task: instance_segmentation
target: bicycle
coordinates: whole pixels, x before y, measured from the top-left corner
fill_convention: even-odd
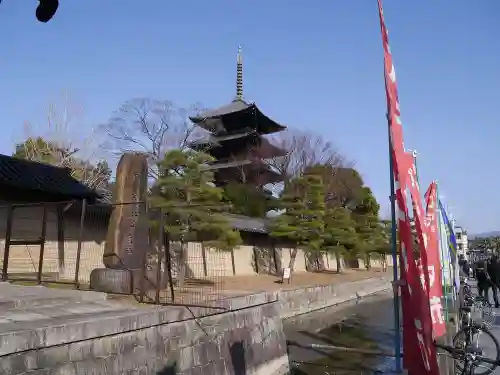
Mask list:
[[[445,345],[434,342],[434,345],[439,349],[445,350],[451,358],[464,364],[462,368],[457,368],[460,372],[456,375],[487,375],[492,373],[500,364],[500,351],[498,351],[499,345],[498,340],[493,336],[489,330],[483,331],[493,339],[497,349],[497,355],[495,359],[488,358],[483,355],[483,351],[480,347],[471,345],[466,346],[463,348],[459,348],[452,346]],[[476,372],[475,370],[480,367],[484,367],[482,363],[489,365],[483,372]]]
[[[499,365],[494,361],[500,361],[500,346],[497,340],[487,327],[492,323],[494,318],[491,304],[485,299],[481,297],[473,296],[470,289],[470,285],[467,284],[467,280],[462,280],[463,294],[462,304],[459,310],[459,330],[454,336],[452,340],[452,346],[440,345],[437,346],[449,352],[453,349],[453,357],[457,362],[455,366],[458,374],[467,375],[486,375],[491,373]],[[484,350],[479,347],[479,337],[483,334],[491,340],[497,357],[493,360],[484,356]],[[472,314],[473,310],[480,310],[482,322],[479,323],[474,320]],[[484,371],[477,372],[477,368],[484,368]],[[492,361],[495,363],[493,366]]]
[[[452,340],[453,349],[462,350],[472,350],[475,354],[479,350],[481,355],[484,355],[484,347],[482,350],[479,344],[479,338],[482,336],[487,338],[493,343],[494,351],[496,354],[496,360],[500,362],[500,344],[496,338],[484,323],[478,323],[473,320],[470,313],[470,308],[464,307],[464,312],[459,331],[455,334]],[[468,373],[468,368],[471,360],[464,355],[455,365],[457,372],[463,374],[486,375],[491,373],[496,366],[492,368],[485,366],[486,370],[481,372],[473,371]],[[473,361],[474,367],[485,367],[477,361]]]
[[[464,296],[464,305],[461,309],[463,313],[464,308],[468,308],[471,310],[467,313],[470,315],[468,324],[472,318],[471,314],[473,310],[476,311],[480,311],[481,320],[486,326],[491,327],[492,323],[494,322],[495,316],[493,312],[493,307],[486,298],[479,296]]]
[[[475,310],[481,310],[481,317],[483,322],[490,326],[494,320],[493,307],[488,301],[487,297],[477,296],[472,295],[472,288],[465,276],[460,278],[462,289],[462,303],[460,309],[460,315],[462,314],[462,310],[463,306],[472,308]]]

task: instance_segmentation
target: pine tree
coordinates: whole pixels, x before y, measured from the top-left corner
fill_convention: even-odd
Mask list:
[[[342,273],[342,257],[347,254],[349,248],[353,247],[358,242],[358,236],[355,229],[356,223],[353,219],[349,210],[343,207],[331,207],[326,210],[325,217],[325,225],[323,239],[323,246],[326,251],[335,254],[337,265],[337,273]]]
[[[353,211],[353,217],[356,222],[356,231],[358,235],[359,241],[357,242],[356,251],[358,255],[364,258],[366,268],[371,269],[371,253],[375,251],[379,246],[382,239],[382,235],[379,216],[379,211],[380,207],[372,193],[370,188],[364,186],[360,200]]]
[[[379,224],[380,226],[380,241],[374,252],[379,258],[381,262],[384,273],[387,269],[387,255],[392,252],[392,224],[390,220],[381,220]]]
[[[153,190],[157,193],[152,198],[152,205],[157,208],[161,208],[166,212],[165,229],[171,240],[181,242],[181,258],[179,262],[179,286],[183,286],[186,275],[187,251],[187,244],[191,241],[203,241],[205,245],[222,250],[232,249],[241,242],[239,232],[233,229],[224,214],[229,211],[230,206],[223,203],[223,190],[214,185],[214,173],[205,166],[213,159],[209,155],[193,151],[172,150],[166,153],[164,159],[159,162],[159,177]]]
[[[271,226],[271,235],[286,241],[294,243],[294,247],[290,255],[289,269],[293,270],[295,260],[299,246],[305,247],[307,250],[320,253],[324,226],[324,190],[321,178],[312,174],[308,174],[295,179],[289,182],[280,199],[280,208],[284,210],[282,214],[273,219]]]
[[[316,263],[316,269],[321,271],[324,267],[321,256],[323,240],[325,212],[325,190],[321,176],[313,173],[308,173],[303,176],[305,187],[306,208],[302,216],[302,221],[303,239],[301,243],[310,253],[311,257]]]

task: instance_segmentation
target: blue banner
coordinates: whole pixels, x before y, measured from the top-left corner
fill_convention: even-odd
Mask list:
[[[453,226],[449,219],[445,209],[441,201],[439,199],[438,203],[442,218],[445,228],[448,241],[449,252],[451,263],[454,269],[455,287],[457,292],[458,291],[460,284],[458,259],[457,254],[457,244]]]
[[[453,226],[448,218],[446,211],[443,206],[442,202],[439,199],[439,209],[440,209],[445,226],[448,242],[450,254],[450,259],[451,257],[452,264],[454,264],[457,257],[457,244]]]

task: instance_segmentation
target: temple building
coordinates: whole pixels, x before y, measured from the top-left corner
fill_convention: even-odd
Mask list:
[[[279,124],[262,113],[255,103],[246,102],[243,98],[243,66],[241,48],[239,48],[237,58],[236,95],[232,102],[219,108],[202,113],[195,117],[190,118],[193,123],[210,132],[209,138],[194,142],[189,146],[195,150],[207,152],[216,159],[209,167],[215,170],[216,185],[223,186],[232,182],[248,183],[260,188],[266,184],[280,182],[282,177],[266,163],[266,159],[283,156],[287,152],[275,146],[262,136],[282,131],[287,127]]]

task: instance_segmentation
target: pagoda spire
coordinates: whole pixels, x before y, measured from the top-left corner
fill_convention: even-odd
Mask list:
[[[235,100],[243,100],[243,66],[242,53],[242,49],[241,44],[238,48],[237,58],[236,81],[236,95]]]

